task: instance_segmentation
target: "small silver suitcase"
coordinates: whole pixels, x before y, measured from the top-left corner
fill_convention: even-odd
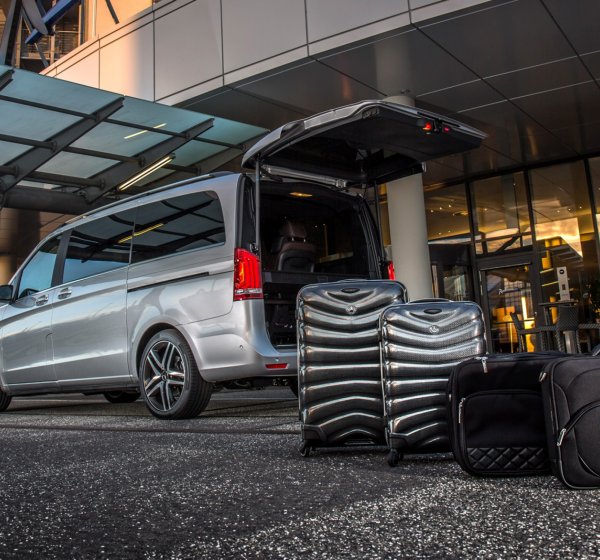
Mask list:
[[[484,324],[482,311],[478,305],[472,302],[457,302],[440,299],[432,299],[391,306],[382,312],[380,320],[381,354],[381,371],[385,411],[386,437],[390,450],[387,460],[390,465],[395,466],[403,452],[423,453],[450,451],[446,390],[449,377],[454,366],[464,359],[482,355],[485,351]]]
[[[386,280],[359,280],[308,285],[299,292],[297,302],[298,358],[299,408],[303,443],[300,452],[307,457],[314,448],[361,443],[366,444],[385,444],[381,382],[378,325],[382,310],[390,305],[406,301],[406,289],[398,282]]]

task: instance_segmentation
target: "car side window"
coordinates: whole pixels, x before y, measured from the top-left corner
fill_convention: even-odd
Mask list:
[[[225,243],[225,233],[224,220],[221,205],[216,193],[208,191],[175,197],[141,206],[138,210],[132,250],[132,263],[139,262],[193,249],[213,246]]]
[[[52,280],[61,236],[57,236],[49,240],[36,252],[23,269],[21,273],[18,288],[18,299],[28,296],[40,291],[48,289],[52,286]]]
[[[73,229],[70,235],[64,266],[62,282],[66,283],[123,267],[129,264],[130,243],[132,238],[135,210],[129,210],[91,221]]]

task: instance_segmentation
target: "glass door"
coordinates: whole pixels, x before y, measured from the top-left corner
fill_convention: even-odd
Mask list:
[[[513,264],[498,262],[480,269],[483,307],[486,319],[488,350],[494,353],[509,353],[518,351],[518,340],[511,314],[515,312],[526,328],[534,327],[536,317],[534,297],[534,278],[531,262],[525,262]],[[527,336],[527,351],[535,351],[535,340]]]

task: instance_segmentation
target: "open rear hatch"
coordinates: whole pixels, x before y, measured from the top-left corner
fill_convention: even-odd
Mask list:
[[[371,186],[420,172],[425,161],[478,147],[485,136],[482,132],[440,115],[410,107],[377,100],[357,103],[284,125],[264,137],[247,151],[242,162],[243,167],[255,170],[256,178],[254,188],[256,238],[264,244],[261,250],[267,330],[275,346],[295,345],[295,301],[298,290],[307,283],[334,281],[346,278],[377,278],[381,276],[380,266],[383,253],[378,244],[376,232],[371,233],[372,225],[366,204],[361,198],[352,207],[343,193],[331,193],[330,215],[323,211],[327,204],[326,198],[310,190],[307,181],[312,179],[335,190],[364,185]],[[277,235],[279,225],[275,219],[285,217],[302,224],[300,231],[307,232],[293,241],[314,248],[315,258],[307,270],[285,268],[269,249]],[[268,177],[284,177],[301,181],[270,181],[268,188],[260,189],[260,177],[264,174]],[[292,196],[308,197],[290,203]],[[269,205],[269,196],[274,197]]]
[[[319,114],[309,118],[288,123],[265,136],[245,153],[242,163],[244,168],[256,169],[257,164],[270,174],[293,177],[298,173],[326,178],[331,185],[339,187],[380,184],[405,176],[422,172],[422,162],[478,147],[485,137],[484,133],[453,120],[431,112],[383,101],[374,100],[357,103]]]

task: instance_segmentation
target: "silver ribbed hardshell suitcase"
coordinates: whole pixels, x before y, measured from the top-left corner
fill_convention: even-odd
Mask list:
[[[388,461],[390,465],[396,465],[402,452],[427,452],[450,451],[447,405],[447,382],[453,367],[464,359],[481,355],[485,352],[484,325],[482,312],[479,306],[472,302],[459,302],[432,299],[391,306],[382,313],[380,323],[381,345],[381,366],[385,411],[386,435],[390,450]]]
[[[380,361],[378,326],[381,311],[390,305],[406,301],[406,290],[401,283],[385,280],[362,280],[318,284],[306,286],[299,292],[297,300],[298,355],[299,408],[303,442],[301,453],[306,456],[312,448],[358,443],[385,444],[380,369]]]

